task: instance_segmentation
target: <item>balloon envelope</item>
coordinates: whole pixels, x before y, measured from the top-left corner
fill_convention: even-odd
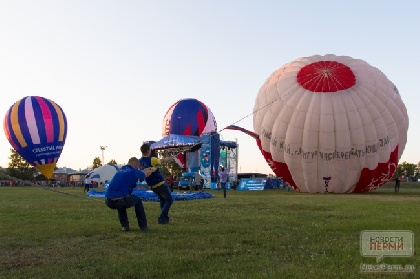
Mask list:
[[[392,178],[407,142],[408,117],[406,109],[394,84],[379,70],[364,61],[345,56],[326,55],[322,56],[317,55],[300,58],[281,67],[270,76],[260,90],[255,101],[253,125],[255,133],[259,136],[258,143],[261,151],[276,175],[280,177],[296,189],[303,192],[365,192],[377,188]]]
[[[28,96],[18,101],[10,107],[5,116],[4,121],[4,131],[8,140],[17,153],[46,177],[51,178],[58,159],[60,157],[65,141],[67,133],[67,121],[64,113],[60,106],[48,99],[37,96]]]
[[[216,131],[217,127],[216,121],[210,109],[203,103],[196,99],[182,99],[172,105],[165,114],[162,125],[162,138],[170,134],[192,136],[199,136],[202,134]]]
[[[118,165],[112,164],[106,164],[95,169],[88,173],[86,177],[87,177],[91,180],[98,182],[98,186],[102,186],[101,187],[105,185],[107,181],[110,182],[119,169]]]

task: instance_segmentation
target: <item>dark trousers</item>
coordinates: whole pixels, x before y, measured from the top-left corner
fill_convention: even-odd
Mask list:
[[[160,216],[158,217],[158,221],[160,222],[169,221],[169,215],[168,217],[169,210],[173,202],[173,198],[172,197],[171,192],[167,183],[162,184],[162,185],[155,188],[152,188],[152,191],[158,196],[160,204],[161,212]]]
[[[223,190],[224,196],[225,199],[226,197],[226,182],[220,182],[221,186]]]
[[[84,192],[90,191],[89,190],[90,184],[84,184]]]
[[[138,225],[141,228],[147,228],[147,220],[143,205],[141,199],[135,195],[131,194],[125,198],[117,199],[106,199],[105,202],[108,207],[112,209],[116,209],[118,212],[118,216],[120,223],[122,227],[129,227],[129,222],[126,209],[134,206]]]

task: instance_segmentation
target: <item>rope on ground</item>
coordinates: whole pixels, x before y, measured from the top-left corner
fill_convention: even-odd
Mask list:
[[[69,193],[57,190],[57,189],[47,187],[32,183],[33,182],[28,181],[13,177],[5,173],[1,170],[0,172],[0,176],[1,175],[9,179],[10,179],[21,182],[25,185],[34,186],[41,189],[70,196],[88,200],[95,201],[104,202],[101,200],[96,199],[98,198],[94,198],[87,196],[81,196],[74,194]]]

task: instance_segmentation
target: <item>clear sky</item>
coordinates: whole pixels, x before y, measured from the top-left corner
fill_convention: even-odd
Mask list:
[[[349,56],[363,60],[380,69],[397,86],[408,111],[410,123],[406,148],[400,161],[415,163],[420,161],[420,127],[416,122],[420,118],[419,77],[420,54],[419,18],[420,1],[357,0],[353,1],[321,1],[178,0],[154,1],[80,0],[62,1],[50,0],[2,0],[0,6],[0,117],[4,116],[9,107],[24,96],[41,96],[51,99],[63,108],[68,121],[67,139],[57,167],[85,168],[91,165],[95,157],[102,157],[100,146],[105,144],[105,163],[114,158],[118,163],[125,163],[129,157],[140,156],[139,147],[143,141],[161,139],[162,121],[167,109],[179,99],[195,98],[206,104],[215,115],[219,131],[232,123],[253,131],[252,115],[255,99],[260,88],[271,73],[285,64],[303,56],[331,54]],[[239,144],[239,171],[271,173],[253,138],[237,131],[222,131],[222,140],[237,140]],[[0,166],[7,167],[11,146],[4,134],[0,138]]]

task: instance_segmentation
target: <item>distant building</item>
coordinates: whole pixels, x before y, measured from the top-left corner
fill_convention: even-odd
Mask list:
[[[59,181],[67,185],[77,186],[78,185],[83,185],[86,174],[87,175],[90,170],[86,169],[77,171],[73,169],[64,167],[65,168],[57,168],[54,172],[52,176],[52,180]]]

